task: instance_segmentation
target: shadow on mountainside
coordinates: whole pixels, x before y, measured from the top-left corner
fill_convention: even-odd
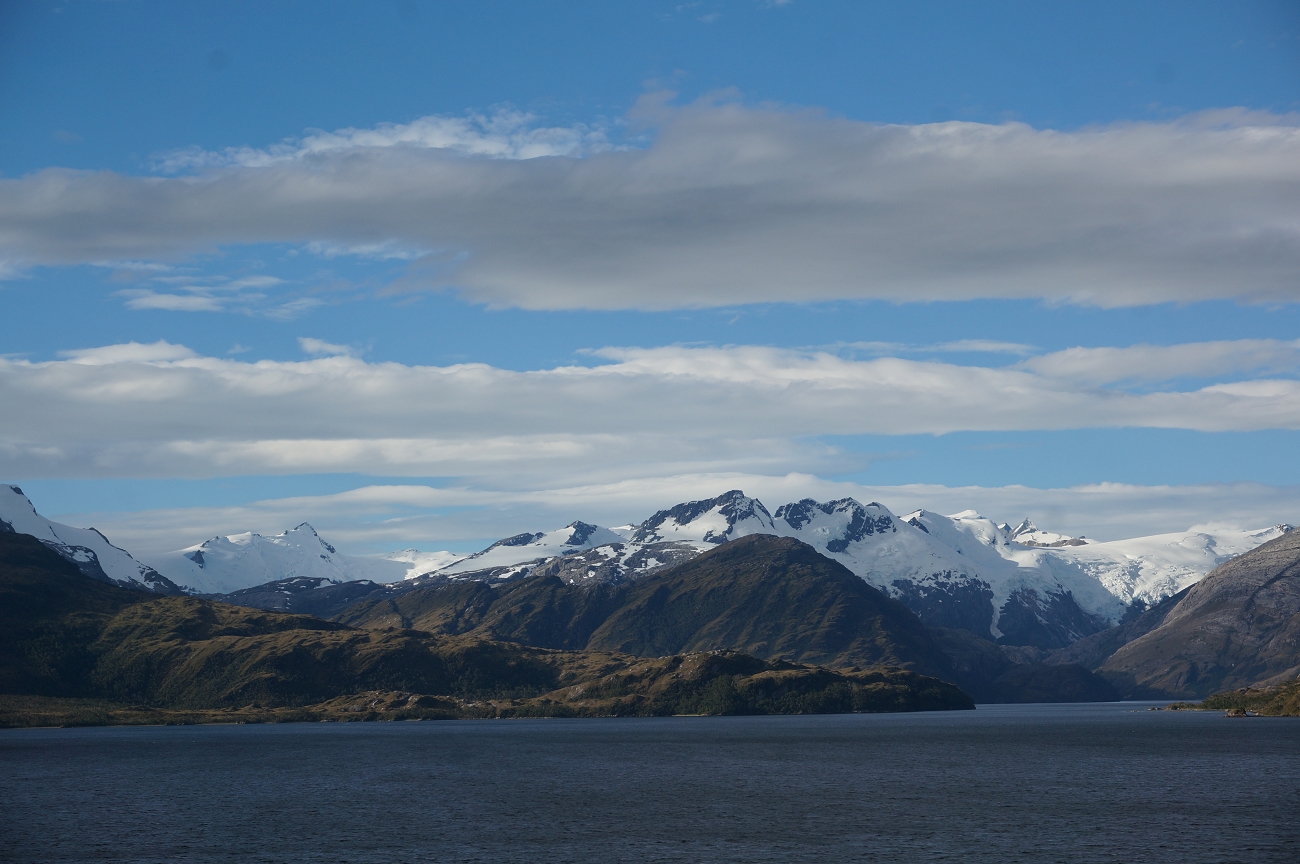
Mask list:
[[[903,669],[832,671],[805,664],[770,662],[735,652],[678,654],[651,660],[611,652],[554,650],[469,636],[449,636],[408,629],[365,630],[308,616],[268,612],[195,598],[161,598],[93,581],[30,536],[0,533],[0,723],[11,725],[63,722],[245,722],[251,720],[386,719],[510,716],[622,716],[681,713],[805,713],[956,709],[972,707],[970,698],[950,684]]]

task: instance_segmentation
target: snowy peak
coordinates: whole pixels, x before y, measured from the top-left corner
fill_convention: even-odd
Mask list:
[[[822,503],[809,498],[779,507],[774,516],[774,521],[785,524],[792,533],[786,535],[802,538],[807,532],[825,536],[825,548],[832,553],[843,553],[852,545],[872,536],[898,532],[895,520],[889,510],[875,501],[865,506],[851,498]]]
[[[584,547],[593,536],[600,530],[599,526],[593,525],[579,521],[574,521],[565,530],[569,531],[569,537],[562,545],[578,547]]]
[[[572,555],[592,548],[625,542],[625,538],[603,527],[575,520],[563,528],[548,532],[522,533],[497,541],[487,548],[443,568],[441,572],[449,575],[513,566],[558,556]]]
[[[294,528],[286,532],[280,536],[289,537],[303,537],[302,542],[307,543],[311,542],[306,538],[311,538],[318,542],[329,554],[337,554],[337,550],[330,544],[320,537],[317,531],[308,522],[303,522]]]
[[[1051,547],[1079,546],[1086,545],[1088,541],[1083,538],[1040,530],[1030,519],[1026,518],[1012,530],[1005,524],[1001,527],[1007,530],[1009,539],[1026,546],[1033,547]]]
[[[379,583],[400,582],[447,566],[462,557],[445,552],[423,553],[414,550],[370,556],[353,556],[341,554],[308,523],[304,522],[279,534],[266,535],[250,532],[212,538],[202,543],[157,557],[151,563],[173,581],[194,593],[205,594],[223,594],[286,579],[311,579],[323,584],[368,580]]]
[[[642,544],[670,541],[692,541],[719,544],[740,536],[759,533],[778,534],[771,515],[758,500],[746,497],[740,490],[732,490],[715,498],[679,504],[672,508],[659,511],[640,525],[631,538],[632,542]]]
[[[338,552],[332,545],[323,540],[311,525],[305,522],[280,534],[267,536],[251,532],[241,534],[215,537],[195,546],[180,550],[181,554],[201,568],[205,568],[214,557],[228,561],[238,559],[247,564],[257,560],[268,562],[273,559],[277,564],[303,555],[314,555],[327,562]]]
[[[1026,517],[1022,522],[1013,529],[1009,529],[1005,522],[1003,526],[1003,530],[1008,530],[1009,535],[1013,540],[1022,535],[1028,534],[1037,533],[1038,529],[1034,523]]]
[[[92,578],[130,588],[168,594],[178,593],[178,587],[154,569],[137,561],[126,551],[114,545],[95,528],[77,528],[53,522],[40,515],[20,487],[0,483],[0,531],[31,535],[61,556],[77,565],[84,574]]]

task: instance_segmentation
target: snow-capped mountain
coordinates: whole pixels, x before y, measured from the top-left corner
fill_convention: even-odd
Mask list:
[[[452,576],[490,571],[495,578],[509,578],[517,574],[521,566],[581,552],[595,548],[625,543],[624,537],[609,529],[576,520],[564,528],[548,532],[518,534],[498,541],[482,551],[462,559],[438,572],[443,575]]]
[[[448,566],[461,557],[447,552],[424,553],[410,550],[373,556],[353,556],[340,553],[306,522],[280,534],[268,536],[252,533],[215,537],[196,545],[149,559],[154,567],[178,585],[194,593],[207,594],[228,593],[284,579],[304,578],[320,580],[317,585],[363,580],[384,583],[397,582]]]
[[[1025,519],[1013,529],[1009,524],[1004,523],[999,527],[1013,540],[1023,545],[1034,547],[1056,547],[1085,545],[1088,541],[1081,537],[1074,537],[1041,530],[1029,519]]]
[[[31,502],[19,487],[0,483],[0,531],[31,535],[66,559],[76,564],[83,573],[92,578],[130,588],[168,594],[180,593],[178,587],[152,568],[139,562],[124,550],[114,545],[95,528],[77,528],[50,521],[38,513]]]
[[[1288,531],[1288,525],[1253,531],[1192,532],[1101,543],[1041,530],[1027,519],[1015,527],[996,523],[971,510],[945,517],[922,509],[900,519],[877,502],[864,505],[851,498],[823,503],[808,499],[780,506],[773,515],[760,502],[734,490],[712,499],[685,503],[658,512],[637,526],[593,530],[587,542],[566,547],[530,533],[507,539],[434,575],[455,579],[509,579],[532,573],[549,573],[571,583],[629,580],[688,559],[722,542],[750,534],[764,533],[800,539],[901,601],[931,625],[961,628],[1011,643],[1057,648],[1117,622],[1135,604],[1151,605],[1201,578],[1221,562]],[[548,559],[540,554],[558,547],[558,553]]]
[[[772,517],[760,502],[734,490],[710,500],[684,503],[658,512],[640,524],[609,529],[580,522],[549,533],[523,534],[508,538],[435,574],[453,579],[466,578],[496,580],[510,579],[533,572],[549,572],[571,583],[597,581],[619,582],[686,561],[717,545],[740,536],[758,533],[776,534]]]
[[[629,538],[631,542],[643,545],[659,542],[697,542],[709,544],[718,544],[740,536],[761,533],[778,534],[771,515],[758,500],[746,497],[740,490],[733,490],[713,499],[679,504],[672,508],[659,511],[638,526]]]
[[[1218,529],[1174,533],[1107,542],[1089,542],[1076,547],[1050,550],[1053,560],[1067,562],[1087,572],[1122,602],[1151,606],[1195,583],[1220,564],[1289,532],[1289,525],[1277,525],[1265,529],[1251,530]]]

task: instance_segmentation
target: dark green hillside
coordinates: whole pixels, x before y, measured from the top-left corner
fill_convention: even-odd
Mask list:
[[[1279,716],[1300,717],[1300,678],[1282,684],[1250,688],[1242,688],[1212,695],[1196,706],[1205,709],[1222,709],[1254,712],[1264,716]]]
[[[480,581],[459,581],[419,587],[396,595],[359,601],[332,618],[347,625],[374,629],[395,628],[412,628],[432,632],[456,635],[469,632],[480,626],[489,609],[502,595],[487,583]],[[512,588],[521,583],[514,583],[507,587]]]
[[[947,659],[918,617],[841,565],[797,540],[754,534],[734,540],[691,561],[631,585],[619,609],[594,631],[586,647],[649,656],[724,649],[833,667],[888,665],[915,669],[933,675],[951,675]]]
[[[640,660],[602,678],[562,689],[518,708],[515,714],[524,715],[556,699],[555,713],[573,716],[623,716],[805,714],[973,709],[971,698],[952,685],[900,669],[844,671],[779,661],[770,663],[736,652],[710,652]]]
[[[77,567],[28,535],[0,532],[0,692],[68,696],[86,690],[97,658],[90,646],[114,616],[127,607],[149,600],[150,595],[123,589],[85,577]]]
[[[539,574],[495,588],[484,582],[470,581],[423,587],[391,597],[361,601],[334,618],[343,623],[371,628],[404,627],[451,635],[473,634],[479,637],[557,649],[578,650],[587,648],[592,634],[622,604],[626,589],[605,584],[572,587],[553,575]]]
[[[537,693],[557,687],[557,669],[534,660],[516,647],[483,642],[440,639],[419,631],[362,631],[310,617],[260,612],[199,600],[177,598],[135,606],[113,619],[93,646],[99,655],[93,678],[95,694],[110,699],[185,707],[237,706],[255,702],[277,705],[305,705],[348,692],[383,689],[459,695]]]

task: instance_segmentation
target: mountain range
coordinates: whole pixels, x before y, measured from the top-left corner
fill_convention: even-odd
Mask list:
[[[1101,542],[1044,531],[1026,519],[1016,526],[996,523],[970,510],[947,516],[920,509],[899,518],[878,502],[801,500],[770,511],[760,502],[735,489],[712,499],[684,503],[657,512],[639,524],[607,528],[578,521],[556,531],[514,534],[471,556],[408,551],[382,556],[342,556],[307,524],[270,538],[252,533],[218,538],[148,560],[153,570],[192,593],[228,595],[231,600],[269,608],[317,612],[366,595],[367,585],[358,584],[339,591],[338,584],[371,582],[375,591],[400,590],[411,579],[506,581],[537,571],[550,572],[569,583],[621,583],[687,561],[720,544],[743,536],[762,534],[799,539],[901,602],[932,626],[962,629],[1003,644],[1055,649],[1111,627],[1192,585],[1221,563],[1291,530],[1285,524],[1257,530],[1214,529]],[[304,596],[326,588],[325,596]]]
[[[369,631],[405,630],[559,650],[654,656],[737,650],[761,660],[843,668],[899,667],[957,683],[981,701],[1060,701],[1138,696],[1204,696],[1219,686],[1286,680],[1300,672],[1294,621],[1294,573],[1286,562],[1300,559],[1300,535],[1283,526],[1254,531],[1196,531],[1104,543],[1041,530],[1029,522],[997,524],[970,510],[946,517],[922,510],[898,517],[878,503],[799,501],[770,511],[739,491],[659,511],[640,524],[606,528],[578,521],[556,531],[515,534],[469,556],[408,551],[384,556],[346,556],[305,525],[271,537],[249,534],[215,538],[141,564],[91,529],[73,529],[42,519],[17,487],[0,487],[0,530],[29,534],[91,578],[154,593],[199,594],[245,607],[310,615]]]

